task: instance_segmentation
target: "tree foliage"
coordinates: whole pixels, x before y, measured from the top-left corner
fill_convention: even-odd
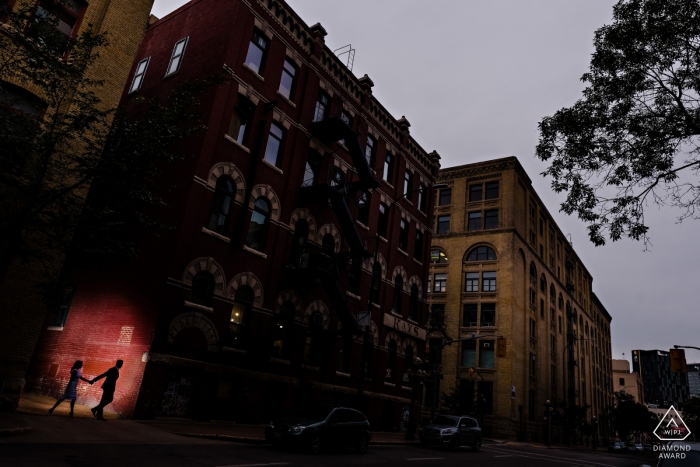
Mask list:
[[[635,401],[634,396],[621,392],[614,392],[614,403],[611,415],[611,419],[612,425],[621,440],[627,440],[631,437],[637,437],[644,432],[652,436],[653,431],[658,423],[658,418],[646,406]]]
[[[700,205],[700,148],[697,143],[700,132],[700,3],[695,0],[621,0],[614,6],[612,23],[596,30],[594,42],[595,48],[588,71],[580,79],[587,84],[581,99],[569,108],[564,108],[539,122],[540,137],[535,156],[550,163],[543,175],[551,177],[554,191],[567,193],[561,209],[568,214],[575,214],[588,225],[589,238],[596,245],[604,245],[607,238],[615,242],[624,236],[647,243],[649,229],[643,213],[651,205],[680,207],[679,220],[698,217],[697,210]]]
[[[700,432],[700,397],[692,397],[685,400],[683,404],[683,420],[691,431],[695,435],[695,439],[700,439],[698,435]]]

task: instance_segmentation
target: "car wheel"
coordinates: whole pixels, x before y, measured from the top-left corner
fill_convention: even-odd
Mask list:
[[[310,449],[311,453],[316,454],[320,452],[322,448],[322,443],[321,439],[318,435],[314,435],[311,440],[310,445]]]
[[[368,442],[367,438],[363,437],[361,438],[360,438],[355,447],[355,451],[359,454],[363,454],[367,452],[368,446]]]
[[[479,438],[477,438],[471,447],[473,451],[477,452],[480,451],[481,447],[481,439]]]

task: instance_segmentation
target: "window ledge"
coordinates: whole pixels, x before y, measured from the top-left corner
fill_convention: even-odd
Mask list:
[[[302,364],[301,367],[309,370],[318,372],[319,371],[319,367],[318,366],[314,366],[306,364]]]
[[[408,253],[403,250],[399,247],[398,249],[397,247],[398,252],[407,257],[409,256]]]
[[[230,238],[213,231],[210,230],[204,227],[202,227],[201,232],[214,237],[227,243],[230,243]]]
[[[397,313],[393,308],[390,312],[391,314],[400,318],[403,318],[401,314]]]
[[[263,82],[265,81],[265,78],[252,69],[252,68],[245,63],[243,63],[243,67],[245,68],[257,78]]]
[[[401,388],[402,390],[406,390],[411,391],[413,388],[412,387],[404,386],[402,384]]]
[[[276,166],[272,164],[263,158],[262,161],[262,163],[269,167],[280,174],[283,175],[283,171],[279,168]]]
[[[336,376],[342,377],[345,378],[349,378],[352,376],[348,373],[343,372],[339,371],[336,371]]]
[[[421,266],[423,266],[423,263],[418,260],[414,258],[413,257],[413,261]]]
[[[375,308],[379,309],[380,307],[380,305],[375,303],[374,303],[371,305]]]
[[[393,383],[390,383],[385,381],[384,384],[384,386],[393,387],[397,386]]]
[[[384,237],[380,235],[379,234],[379,239],[385,243],[388,243],[388,240]]]
[[[369,229],[370,228],[363,223],[358,220],[356,220],[356,224],[357,224],[362,228],[368,231]]]
[[[360,296],[353,293],[349,291],[346,291],[346,295],[352,298],[359,300],[361,300],[361,298]]]
[[[214,311],[213,307],[209,307],[199,304],[195,303],[185,300],[183,304],[185,307],[209,313],[213,313]]]
[[[224,137],[227,140],[231,142],[247,153],[250,154],[250,149],[243,145],[227,134],[225,134]]]
[[[231,347],[222,346],[222,351],[235,353],[243,355],[247,355],[247,351],[246,350],[238,349]]]
[[[419,323],[415,320],[409,317],[407,320],[409,322],[413,324],[419,325],[417,324]]]
[[[243,248],[243,250],[252,254],[256,256],[258,256],[264,259],[267,259],[267,255],[266,254],[259,251],[251,248],[246,245],[244,245]]]
[[[279,90],[275,93],[280,97],[288,104],[294,108],[296,108],[296,104],[289,99],[289,98],[285,96],[279,91]]]
[[[63,331],[64,327],[62,326],[49,326],[48,325],[47,330],[54,331]]]
[[[385,184],[393,190],[395,189],[393,185],[388,181],[387,180],[382,178],[383,183]]]
[[[288,360],[283,359],[272,357],[271,356],[270,361],[273,362],[289,366],[292,363]]]

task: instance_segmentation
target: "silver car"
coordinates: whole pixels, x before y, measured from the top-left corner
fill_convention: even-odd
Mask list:
[[[439,415],[430,423],[422,427],[419,431],[419,437],[421,442],[424,446],[431,445],[439,445],[448,447],[450,449],[456,449],[462,446],[469,446],[475,451],[479,451],[481,447],[482,439],[481,429],[477,420],[471,417],[465,416]]]

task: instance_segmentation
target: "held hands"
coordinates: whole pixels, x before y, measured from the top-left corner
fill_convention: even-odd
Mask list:
[[[94,379],[92,379],[87,382],[91,385],[95,384],[94,383]]]

